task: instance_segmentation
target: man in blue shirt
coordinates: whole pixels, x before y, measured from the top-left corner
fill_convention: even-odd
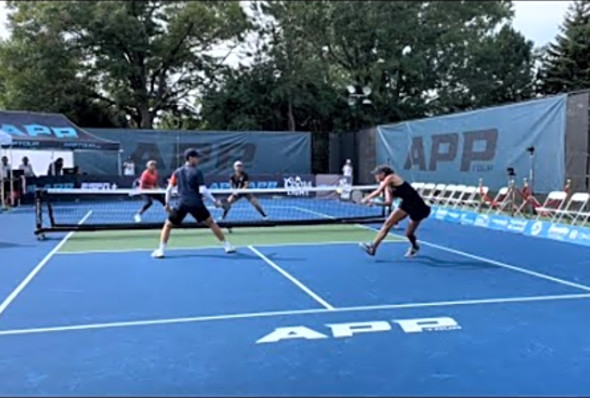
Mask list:
[[[152,253],[152,257],[157,258],[162,258],[173,227],[182,223],[185,217],[189,214],[198,222],[204,222],[213,232],[216,237],[223,245],[227,254],[236,251],[226,239],[221,229],[212,218],[208,210],[203,201],[203,196],[215,204],[216,207],[222,207],[221,202],[215,199],[206,186],[202,172],[197,167],[202,156],[194,149],[189,149],[185,151],[186,164],[175,171],[170,179],[166,194],[165,204],[166,210],[169,214],[168,218],[162,230],[160,247]],[[176,207],[172,208],[169,206],[173,187],[177,187],[178,203]]]

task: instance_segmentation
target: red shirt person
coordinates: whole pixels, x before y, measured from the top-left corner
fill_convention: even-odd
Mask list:
[[[153,190],[158,188],[158,184],[159,178],[157,170],[157,161],[151,160],[147,162],[146,168],[143,172],[140,178],[140,183],[139,185],[141,190]],[[144,202],[142,207],[135,216],[135,222],[141,222],[141,217],[152,205],[154,200],[158,201],[165,207],[165,194],[161,193],[145,193],[140,195]]]

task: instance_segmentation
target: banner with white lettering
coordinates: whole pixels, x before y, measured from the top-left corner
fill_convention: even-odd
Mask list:
[[[307,174],[311,173],[311,134],[304,132],[226,132],[204,131],[179,131],[103,129],[88,129],[92,133],[101,138],[120,142],[123,150],[122,161],[132,160],[139,175],[149,160],[157,161],[160,174],[169,175],[178,167],[184,164],[183,153],[186,149],[192,147],[198,149],[203,155],[201,166],[205,174],[231,175],[234,161],[240,160],[244,163],[246,171],[251,174],[282,174],[286,173]],[[105,153],[85,152],[76,154],[76,163],[81,169],[89,174],[118,174],[116,157]]]
[[[388,163],[397,171],[409,180],[425,182],[477,185],[479,178],[483,178],[484,184],[494,190],[507,185],[507,168],[514,168],[518,180],[528,177],[532,165],[534,173],[535,190],[541,193],[563,188],[565,177],[565,124],[567,96],[561,95],[549,98],[431,118],[378,127],[377,150],[378,163]],[[532,159],[529,149],[534,148]]]

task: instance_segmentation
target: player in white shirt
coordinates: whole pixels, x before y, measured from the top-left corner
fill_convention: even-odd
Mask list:
[[[124,176],[134,176],[135,174],[135,164],[131,158],[127,158],[129,159],[123,164],[123,172]]]
[[[19,170],[23,170],[24,172],[24,176],[27,177],[35,177],[35,174],[31,164],[30,165],[29,160],[26,156],[22,158],[22,162],[19,166]]]
[[[350,159],[347,159],[345,164],[342,169],[343,175],[348,185],[352,185],[353,179],[353,170],[352,163]]]
[[[8,158],[4,155],[1,160],[0,169],[0,177],[3,179],[8,179],[10,178],[11,166],[8,161]]]

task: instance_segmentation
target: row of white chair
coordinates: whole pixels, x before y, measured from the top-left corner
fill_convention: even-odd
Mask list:
[[[460,209],[472,209],[479,208],[481,204],[481,198],[488,194],[489,188],[485,186],[475,186],[448,184],[440,184],[415,182],[411,184],[425,200],[434,205],[449,207]]]
[[[508,187],[502,187],[493,198],[488,196],[489,188],[483,185],[475,186],[415,182],[411,185],[419,192],[426,201],[433,205],[465,210],[472,210],[476,209],[487,214],[492,213],[499,214],[506,213],[516,216],[525,216],[526,206],[534,208],[537,219],[544,219],[554,222],[565,222],[575,225],[584,225],[590,221],[590,193],[581,192],[570,195],[567,191],[554,191],[549,193],[543,203],[539,203],[533,196],[526,197],[512,186]]]

